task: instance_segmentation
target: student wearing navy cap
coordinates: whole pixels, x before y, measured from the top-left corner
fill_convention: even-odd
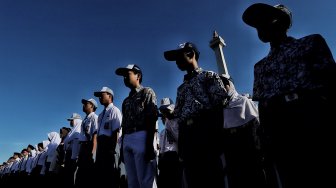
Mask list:
[[[226,100],[227,94],[222,81],[218,74],[212,71],[207,71],[198,66],[198,62],[200,53],[195,44],[191,42],[186,42],[179,45],[177,49],[165,51],[164,56],[166,60],[175,62],[178,68],[182,71],[186,71],[183,82],[178,88],[174,112],[174,115],[177,120],[179,127],[179,132],[178,151],[184,168],[184,172],[188,187],[224,187],[224,182],[223,167],[221,159],[222,150],[221,141],[221,135],[223,124],[223,108]]]
[[[319,34],[313,34],[297,39],[287,35],[288,30],[292,24],[292,13],[285,5],[270,5],[262,3],[251,4],[244,12],[242,18],[246,24],[256,29],[260,40],[270,45],[270,52],[254,65],[253,100],[258,101],[260,124],[263,128],[265,133],[263,142],[266,149],[266,160],[270,162],[270,166],[275,166],[277,175],[283,188],[292,187],[335,187],[334,174],[328,173],[334,171],[334,167],[335,155],[331,148],[335,148],[335,138],[333,134],[334,114],[335,99],[333,90],[336,84],[336,65],[331,52],[324,38]]]

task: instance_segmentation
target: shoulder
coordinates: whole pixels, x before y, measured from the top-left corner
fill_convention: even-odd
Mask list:
[[[219,77],[218,73],[217,73],[213,71],[207,70],[203,70],[200,74],[206,78],[219,78]]]
[[[98,115],[95,113],[94,113],[91,118],[94,119],[98,119]]]
[[[143,87],[143,92],[147,94],[154,94],[155,96],[155,93],[153,89],[149,87]]]
[[[319,34],[310,34],[312,35],[308,35],[297,40],[324,40],[323,36]]]
[[[312,35],[308,35],[299,39],[296,40],[302,43],[309,43],[307,44],[311,43],[312,44],[325,43],[325,40],[323,36],[319,34],[310,34]]]
[[[111,108],[111,112],[120,112],[120,110],[117,106],[113,105]]]

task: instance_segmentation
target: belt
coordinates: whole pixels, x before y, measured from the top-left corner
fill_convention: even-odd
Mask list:
[[[146,130],[142,128],[138,128],[134,127],[135,128],[128,128],[124,130],[123,131],[124,134],[130,134],[136,132]]]
[[[324,96],[325,95],[324,91],[319,89],[314,89],[316,90],[307,90],[299,92],[294,92],[283,95],[274,96],[262,102],[263,105],[268,106],[276,105],[281,104],[289,104],[296,101],[313,100],[313,101]]]
[[[292,92],[294,93],[285,94],[287,95],[282,95],[274,96],[261,102],[262,105],[266,107],[269,107],[274,105],[285,104],[290,103],[296,101],[302,97],[302,96],[303,95],[296,92]]]

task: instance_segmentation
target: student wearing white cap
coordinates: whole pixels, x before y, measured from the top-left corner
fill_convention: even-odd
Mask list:
[[[66,118],[70,123],[71,130],[68,134],[64,140],[65,157],[64,172],[65,170],[66,181],[69,186],[73,186],[74,184],[74,178],[75,172],[77,168],[76,160],[77,160],[79,152],[79,137],[81,130],[81,125],[82,121],[81,116],[77,113],[73,113],[70,118]]]
[[[97,141],[96,137],[98,128],[98,117],[95,113],[98,106],[97,103],[94,99],[90,98],[91,99],[82,99],[81,101],[83,105],[83,111],[86,115],[82,123],[81,127],[81,131],[79,139],[80,146],[80,150],[77,163],[78,167],[76,175],[76,183],[75,181],[76,186],[80,187],[91,186],[96,182],[92,180],[94,166],[93,155],[96,151]]]
[[[154,137],[156,130],[156,124],[158,116],[157,103],[156,95],[153,89],[149,87],[144,87],[141,85],[143,77],[140,67],[134,64],[131,64],[124,67],[116,69],[116,74],[123,77],[125,86],[131,90],[128,96],[124,100],[122,106],[123,117],[122,128],[123,135],[121,151],[123,155],[128,181],[128,187],[133,188],[151,188],[153,185],[155,173],[155,168],[153,165],[155,162],[155,155],[153,143]]]
[[[102,87],[101,91],[94,92],[94,96],[99,98],[100,104],[104,106],[104,110],[100,113],[98,119],[97,142],[96,159],[95,163],[95,167],[97,171],[97,179],[96,181],[99,187],[100,186],[106,185],[106,181],[111,182],[111,187],[116,187],[119,185],[116,185],[117,180],[112,178],[115,176],[114,168],[115,162],[115,150],[117,142],[118,133],[121,125],[122,119],[122,115],[120,110],[113,104],[114,96],[113,90],[107,87]]]
[[[165,127],[160,134],[160,142],[159,146],[160,146],[158,165],[159,170],[158,183],[158,187],[163,188],[172,188],[170,187],[178,188],[182,187],[182,167],[179,160],[178,151],[178,125],[176,120],[173,114],[175,106],[171,98],[162,98],[161,101],[161,105],[159,108],[161,115],[162,122]]]

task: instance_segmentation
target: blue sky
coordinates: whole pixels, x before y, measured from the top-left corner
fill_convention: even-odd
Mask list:
[[[217,71],[214,53],[208,46],[215,29],[226,42],[224,52],[229,72],[234,79],[238,92],[252,94],[253,78],[253,65],[268,52],[269,45],[259,41],[255,30],[243,23],[241,17],[244,10],[254,2],[264,2],[272,5],[283,3],[293,12],[293,25],[288,34],[297,38],[310,34],[318,33],[324,36],[333,54],[335,54],[335,23],[336,17],[334,0],[292,0],[274,1],[230,0],[145,0],[141,1],[133,0],[0,0],[0,97],[1,101],[0,120],[0,162],[7,160],[14,152],[18,151],[30,144],[34,145],[46,139],[49,132],[58,131],[61,126],[69,126],[67,119],[75,111],[83,116],[81,98],[94,98],[93,93],[105,86],[112,88],[115,94],[115,105],[120,108],[123,99],[128,95],[129,89],[124,86],[122,78],[114,74],[116,68],[124,67],[128,64],[138,64],[144,72],[143,85],[152,87],[157,95],[158,101],[164,97],[170,97],[175,101],[177,87],[181,84],[184,73],[178,70],[175,63],[164,61],[163,51],[176,48],[179,43],[190,40],[197,45],[201,53],[199,63],[201,68]],[[101,104],[97,111],[98,115],[103,109]]]

